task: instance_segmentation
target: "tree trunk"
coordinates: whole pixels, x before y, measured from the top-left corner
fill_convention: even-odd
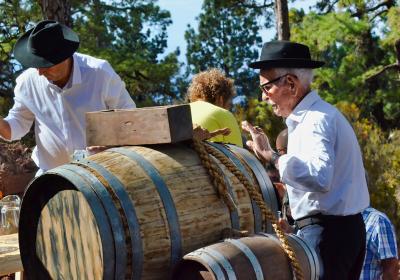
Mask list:
[[[278,40],[290,40],[289,16],[288,13],[288,5],[287,0],[276,0],[275,3],[275,8],[276,24],[277,30]]]
[[[66,25],[70,27],[72,27],[71,9],[71,4],[69,0],[38,0],[38,2],[41,8],[43,16],[44,19],[48,19],[55,20]]]

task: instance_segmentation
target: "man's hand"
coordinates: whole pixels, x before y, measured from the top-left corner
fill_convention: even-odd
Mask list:
[[[381,260],[383,275],[382,279],[385,280],[400,279],[399,270],[399,260],[396,258],[391,258],[387,259]]]
[[[7,140],[10,140],[11,138],[11,128],[8,122],[4,120],[4,119],[0,117],[0,136]]]
[[[103,151],[109,148],[112,148],[109,146],[88,146],[90,147],[86,147],[86,151],[88,152],[88,155],[92,155]]]
[[[273,152],[267,136],[263,131],[261,128],[253,126],[248,122],[243,120],[242,125],[242,129],[246,132],[251,134],[252,140],[247,140],[246,144],[254,153],[260,160],[264,162],[268,162],[271,161],[272,156],[272,152]]]

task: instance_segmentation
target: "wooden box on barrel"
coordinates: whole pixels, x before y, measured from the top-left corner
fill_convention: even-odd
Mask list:
[[[192,137],[192,122],[190,109],[190,105],[172,105],[170,106],[164,106],[122,110],[110,110],[106,111],[90,112],[86,114],[86,138],[87,146],[112,146],[153,144],[175,143],[193,138]]]

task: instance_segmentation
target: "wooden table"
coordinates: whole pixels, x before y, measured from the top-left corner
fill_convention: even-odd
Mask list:
[[[18,234],[11,234],[9,235],[0,235],[0,276],[18,272],[22,271],[23,269],[22,263],[20,258],[20,254],[18,240]]]

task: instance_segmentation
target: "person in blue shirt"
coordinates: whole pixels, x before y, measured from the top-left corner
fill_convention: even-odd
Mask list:
[[[400,279],[398,253],[394,228],[388,217],[383,213],[371,207],[367,207],[362,213],[366,228],[366,254],[362,271],[360,276],[360,280],[368,280],[389,279],[393,280]]]

